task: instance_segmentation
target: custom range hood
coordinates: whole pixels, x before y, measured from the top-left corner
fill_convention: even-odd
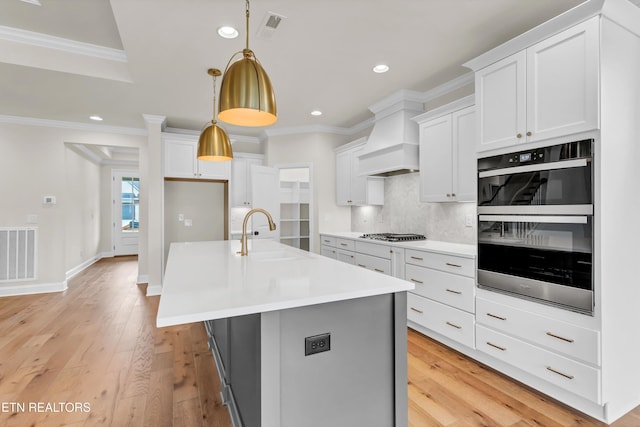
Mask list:
[[[407,91],[403,91],[392,100],[387,99],[368,108],[375,114],[375,120],[373,128],[362,151],[358,155],[359,162],[358,167],[360,176],[390,176],[417,171],[419,167],[419,137],[418,124],[412,118],[424,112],[423,103],[417,100],[406,100]]]

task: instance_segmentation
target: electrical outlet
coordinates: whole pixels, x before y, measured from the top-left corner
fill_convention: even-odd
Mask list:
[[[184,226],[189,227],[193,226],[192,225],[192,220],[190,219],[184,219]]]
[[[184,214],[180,213],[178,215],[178,221],[180,221],[180,222],[184,221]]]
[[[330,333],[326,333],[305,338],[305,356],[307,356],[318,353],[328,351],[330,350]]]
[[[473,215],[471,214],[467,214],[465,217],[465,226],[468,227],[472,227],[473,225]]]

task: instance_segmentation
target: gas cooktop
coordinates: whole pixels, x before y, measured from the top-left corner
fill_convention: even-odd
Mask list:
[[[426,240],[426,237],[424,235],[416,234],[406,234],[384,233],[376,233],[372,234],[363,234],[360,238],[393,242],[413,241],[422,240]]]

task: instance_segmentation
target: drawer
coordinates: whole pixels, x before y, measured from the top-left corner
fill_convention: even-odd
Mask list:
[[[390,260],[364,254],[356,253],[355,256],[355,264],[362,267],[389,275],[391,275],[391,262]]]
[[[334,247],[326,245],[322,244],[324,245],[321,245],[321,255],[334,259],[338,258],[337,257],[337,251]]]
[[[405,252],[405,261],[406,263],[435,269],[451,273],[462,275],[469,277],[475,278],[475,259],[424,251],[419,251],[408,248]]]
[[[509,336],[477,324],[476,329],[476,348],[481,351],[555,385],[596,403],[600,403],[600,385],[601,377],[600,370]]]
[[[355,248],[355,243],[353,240],[347,239],[337,238],[336,241],[336,248],[341,249],[343,249],[353,251]]]
[[[409,292],[407,295],[407,319],[471,348],[473,348],[475,343],[474,334],[475,325],[474,316],[470,314],[442,304]]]
[[[551,350],[582,361],[596,365],[600,365],[600,335],[598,331],[582,327],[511,307],[482,298],[478,296],[476,303],[477,322]]]
[[[336,247],[337,243],[337,238],[332,236],[322,235],[321,236],[321,245],[325,246]]]
[[[415,288],[412,292],[420,295],[471,313],[475,313],[475,281],[471,278],[408,264],[405,267],[405,279],[415,284]]]
[[[337,259],[340,261],[345,262],[351,264],[355,264],[355,254],[354,252],[341,249],[336,249],[337,253]]]
[[[355,250],[356,252],[379,257],[381,258],[390,259],[391,257],[391,247],[387,245],[382,244],[359,241],[355,241]]]

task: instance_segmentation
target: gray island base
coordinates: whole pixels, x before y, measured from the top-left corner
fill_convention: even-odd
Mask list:
[[[171,245],[157,317],[157,327],[204,321],[209,338],[209,344],[218,368],[224,401],[228,406],[234,426],[255,427],[365,427],[406,427],[408,423],[406,291],[415,287],[409,282],[269,241],[250,242],[249,255],[242,257],[236,254],[240,242],[215,242],[175,243]]]
[[[229,408],[234,425],[250,427],[291,426],[319,427],[362,426],[374,427],[407,426],[407,368],[406,293],[396,293],[223,319],[205,321],[209,342],[219,371],[223,398]],[[327,351],[305,355],[305,338],[328,334]]]

